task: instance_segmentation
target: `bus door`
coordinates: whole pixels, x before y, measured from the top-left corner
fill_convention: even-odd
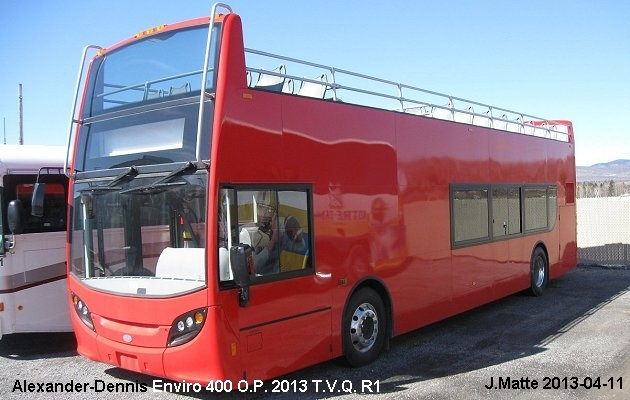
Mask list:
[[[233,268],[229,270],[227,256],[234,263],[235,248],[248,249],[250,256],[247,266],[248,297],[237,307],[226,307],[226,312],[234,312],[228,318],[232,321],[238,321],[239,351],[245,376],[249,379],[263,379],[329,359],[331,351],[331,311],[328,286],[330,279],[315,272],[312,254],[312,217],[311,194],[309,188],[292,186],[287,188],[225,189],[221,190],[221,203],[219,219],[220,273],[223,285],[234,287]],[[222,291],[223,304],[232,304],[240,299],[234,289]],[[228,249],[232,249],[232,256],[228,255]]]

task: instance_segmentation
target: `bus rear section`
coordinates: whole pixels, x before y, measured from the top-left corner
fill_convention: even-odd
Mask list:
[[[25,145],[21,146],[1,145],[0,150],[0,202],[2,206],[0,241],[0,337],[5,334],[33,332],[61,332],[72,331],[66,297],[67,288],[65,255],[66,231],[66,201],[68,181],[62,171],[65,154],[65,147]],[[37,185],[42,197],[33,204],[33,193]]]
[[[68,144],[75,152],[67,171],[70,176],[69,273],[67,294],[80,355],[129,370],[186,382],[269,379],[341,355],[355,367],[374,361],[390,338],[526,288],[540,296],[548,282],[576,265],[574,136],[570,122],[540,118],[326,66],[244,48],[240,18],[234,13],[214,14],[210,17],[155,27],[107,49],[99,49],[87,66],[84,97],[76,108]],[[378,93],[371,85],[376,81],[399,94]],[[346,85],[341,76],[365,80],[366,86]],[[319,69],[318,73],[304,72],[299,66]],[[365,104],[356,94],[376,99]]]

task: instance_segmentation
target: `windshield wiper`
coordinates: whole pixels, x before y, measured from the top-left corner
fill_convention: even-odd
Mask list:
[[[105,185],[101,186],[90,187],[85,189],[80,190],[80,192],[95,192],[102,191],[119,190],[122,188],[114,185],[128,178],[132,178],[138,175],[138,171],[135,166],[131,166],[126,168],[124,172],[118,176],[113,179],[112,181]]]
[[[130,166],[121,174],[115,178],[107,185],[105,186],[109,187],[112,187],[126,178],[132,178],[138,175],[138,169],[134,166]]]
[[[197,170],[197,168],[195,164],[189,161],[190,162],[186,162],[181,168],[177,169],[165,176],[160,178],[154,182],[148,185],[131,188],[124,190],[119,193],[123,194],[127,193],[144,192],[150,192],[157,189],[169,186],[175,186],[188,184],[185,182],[168,182],[174,178]]]

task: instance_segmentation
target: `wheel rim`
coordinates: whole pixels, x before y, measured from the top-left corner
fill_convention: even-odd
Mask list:
[[[352,317],[350,325],[350,335],[352,344],[355,349],[360,352],[368,352],[374,345],[378,335],[378,316],[375,309],[371,304],[363,303],[357,307]]]
[[[537,257],[535,261],[535,267],[533,272],[534,274],[534,280],[535,286],[540,288],[544,285],[545,279],[545,268],[544,261],[542,257]]]

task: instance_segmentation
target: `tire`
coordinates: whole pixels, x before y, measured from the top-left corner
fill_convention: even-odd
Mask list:
[[[548,261],[545,253],[541,247],[536,247],[532,256],[530,270],[530,288],[529,293],[534,296],[541,296],[546,288],[548,281]]]
[[[348,364],[354,367],[366,365],[377,359],[383,348],[386,341],[387,331],[387,318],[383,301],[379,295],[373,290],[368,288],[362,288],[352,295],[343,316],[342,329],[343,353]]]

